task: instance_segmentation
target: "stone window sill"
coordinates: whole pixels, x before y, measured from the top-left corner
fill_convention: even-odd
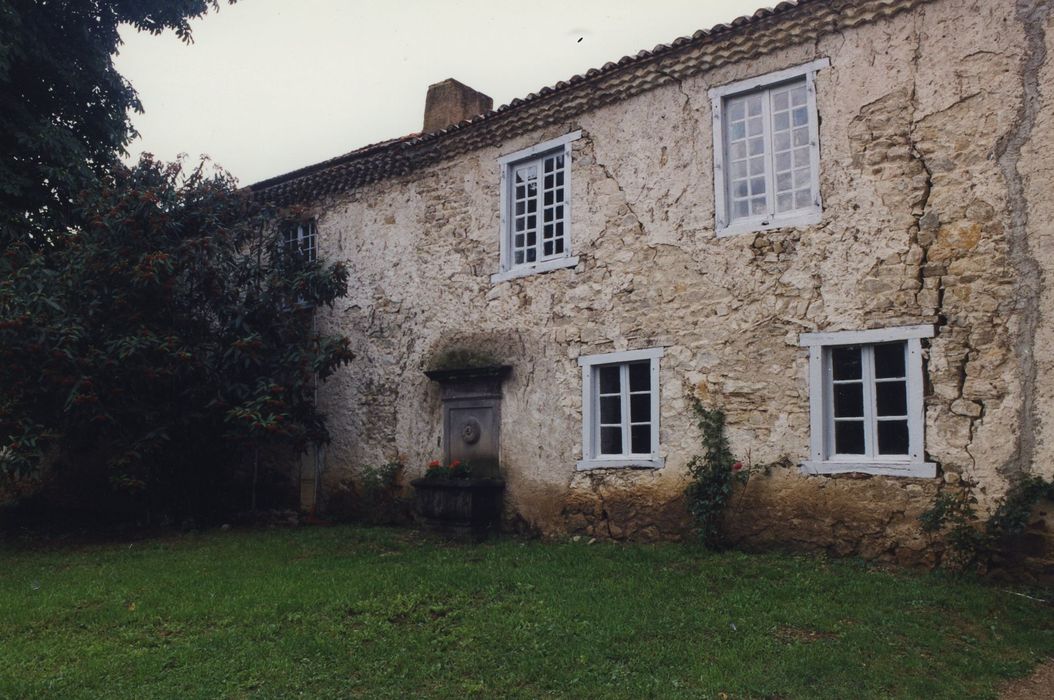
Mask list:
[[[826,475],[848,473],[858,473],[882,476],[896,476],[916,478],[936,478],[936,464],[929,462],[891,462],[869,461],[848,462],[832,461],[807,461],[800,464],[801,473],[808,475]]]
[[[506,271],[496,273],[491,276],[491,282],[495,284],[513,279],[525,277],[561,269],[577,267],[579,260],[578,256],[567,257],[555,259],[533,264],[518,266]]]
[[[584,471],[596,469],[658,469],[664,467],[664,458],[650,459],[616,458],[614,459],[587,459],[578,461],[575,468],[579,471]]]
[[[734,221],[723,227],[719,226],[716,232],[718,238],[733,236],[748,233],[754,233],[787,228],[799,228],[819,224],[822,220],[822,210],[818,207],[798,212],[793,212],[787,215],[777,215],[771,218],[765,217]]]

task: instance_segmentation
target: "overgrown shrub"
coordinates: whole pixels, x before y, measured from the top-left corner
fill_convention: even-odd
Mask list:
[[[964,480],[956,490],[940,492],[931,507],[920,515],[922,532],[941,535],[948,546],[950,555],[944,562],[954,569],[986,571],[992,564],[994,559],[1014,548],[1017,540],[1025,531],[1034,508],[1041,499],[1054,499],[1054,483],[1037,476],[1028,476],[1010,488],[987,519],[983,519],[976,509],[977,499],[974,494],[975,483]]]
[[[405,522],[408,518],[409,505],[403,495],[404,486],[403,481],[405,466],[401,461],[394,460],[378,467],[368,465],[360,468],[356,478],[345,481],[326,498],[325,517],[329,518],[379,524],[393,524]]]

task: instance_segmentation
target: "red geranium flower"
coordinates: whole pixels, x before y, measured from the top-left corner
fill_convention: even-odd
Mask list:
[[[461,464],[460,460],[455,460],[451,463],[450,468],[455,468],[461,465]]]
[[[432,469],[439,468],[441,465],[439,460],[433,460],[427,465],[428,469]]]
[[[740,471],[743,467],[743,466],[742,462],[738,461],[732,465],[732,470],[735,471]]]

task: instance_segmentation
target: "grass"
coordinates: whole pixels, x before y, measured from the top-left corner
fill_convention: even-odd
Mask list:
[[[622,545],[501,540],[480,546],[449,544],[406,531],[336,527],[205,534],[134,543],[41,549],[9,544],[0,547],[0,697],[212,698],[217,697],[474,697],[737,698],[995,697],[999,685],[1054,655],[1054,608],[968,580],[876,569],[856,562],[781,555],[711,554],[691,545]]]

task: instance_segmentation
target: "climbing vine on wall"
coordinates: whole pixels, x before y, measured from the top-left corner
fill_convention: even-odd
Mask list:
[[[687,465],[690,481],[685,492],[688,509],[697,522],[700,535],[707,547],[718,548],[726,545],[721,526],[722,517],[728,505],[736,483],[747,484],[751,470],[743,468],[743,464],[732,454],[725,432],[725,414],[719,409],[709,409],[697,400],[693,400],[693,408],[698,426],[702,434],[702,454],[694,456]]]

